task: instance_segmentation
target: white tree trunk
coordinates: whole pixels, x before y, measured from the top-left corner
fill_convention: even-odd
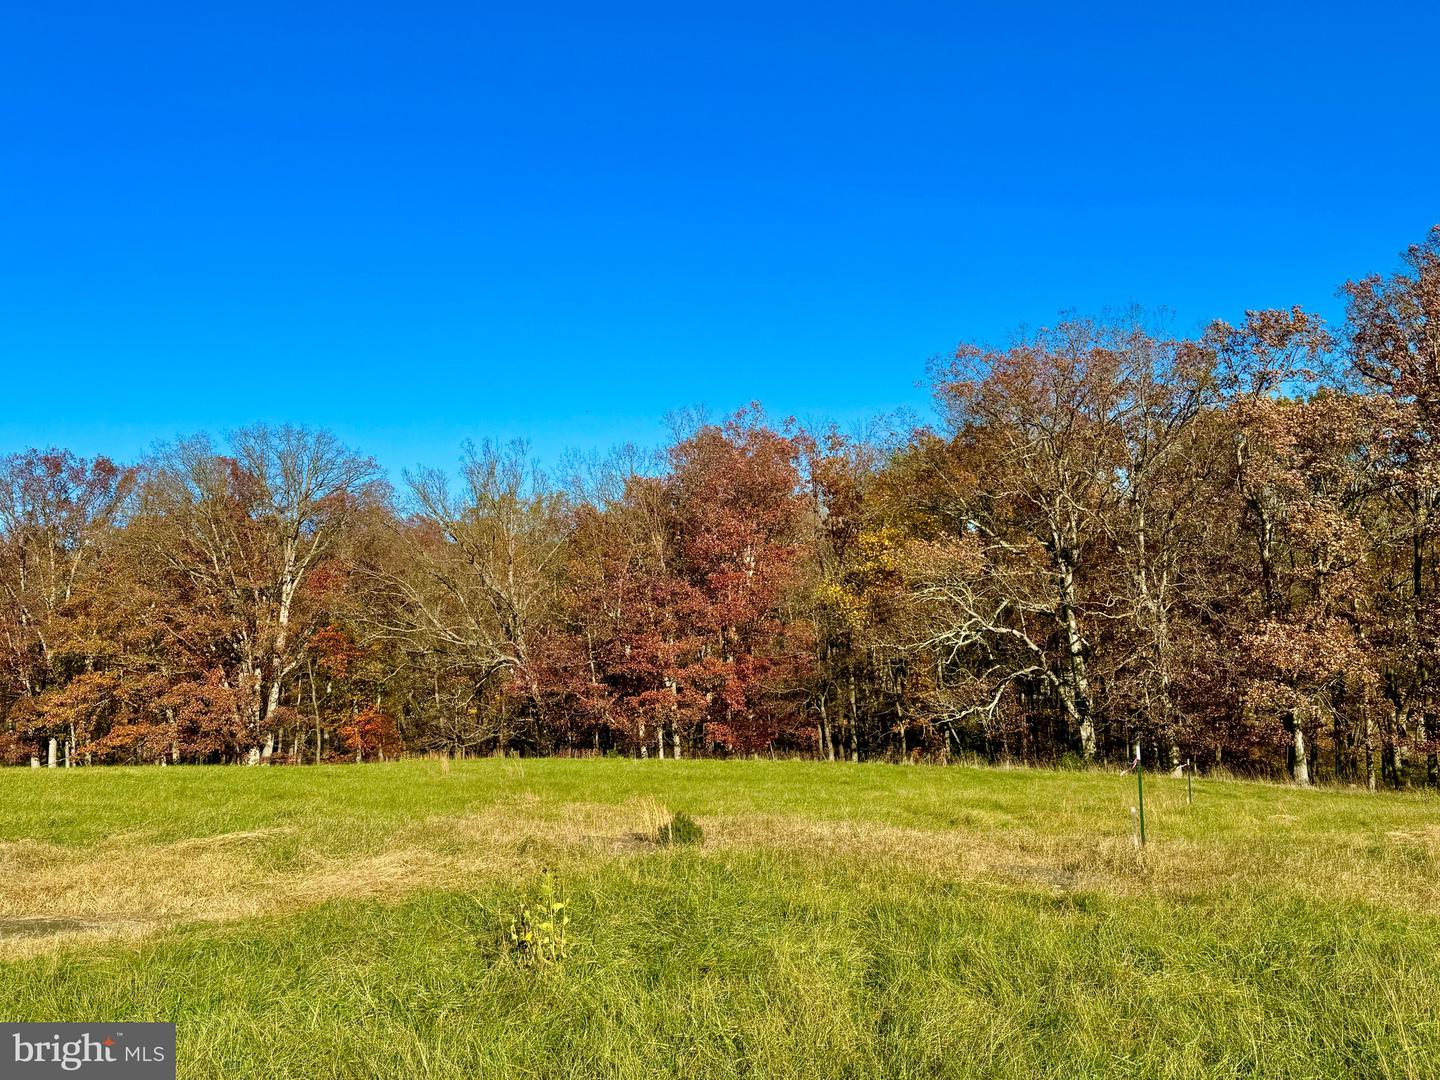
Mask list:
[[[1293,723],[1293,762],[1292,769],[1294,781],[1299,785],[1306,786],[1310,785],[1310,780],[1306,742],[1300,718],[1296,716]]]
[[[1365,762],[1365,773],[1367,790],[1374,792],[1377,787],[1374,747],[1374,722],[1367,710],[1364,723],[1364,739],[1363,750]]]
[[[1061,692],[1062,701],[1076,732],[1083,757],[1092,762],[1097,752],[1095,726],[1090,710],[1088,676],[1085,655],[1085,642],[1078,622],[1073,566],[1061,564],[1059,575],[1062,626],[1066,641],[1067,664]]]

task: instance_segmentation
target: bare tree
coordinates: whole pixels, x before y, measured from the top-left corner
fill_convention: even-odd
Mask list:
[[[403,556],[397,567],[379,573],[376,579],[384,599],[370,622],[372,633],[391,639],[406,649],[442,657],[451,672],[464,672],[477,702],[509,676],[520,686],[536,721],[544,711],[544,696],[534,677],[531,652],[536,632],[553,613],[560,549],[566,534],[562,500],[530,458],[523,441],[501,447],[490,443],[466,447],[458,490],[443,471],[425,468],[405,474],[413,515],[396,529]],[[508,736],[503,727],[499,734],[502,745]]]
[[[252,759],[269,758],[277,737],[266,721],[280,703],[285,680],[298,668],[312,626],[300,617],[303,588],[330,555],[367,502],[382,497],[376,464],[344,447],[332,433],[300,427],[258,425],[232,433],[228,454],[220,454],[205,437],[190,438],[159,449],[147,466],[135,536],[181,610],[200,614],[219,634],[191,634],[190,618],[174,620],[171,628],[178,641],[214,653],[217,638],[228,655],[209,657],[243,688],[249,704],[245,721],[253,742]]]

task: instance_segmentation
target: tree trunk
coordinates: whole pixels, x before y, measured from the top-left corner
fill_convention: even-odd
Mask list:
[[[1363,744],[1364,768],[1367,789],[1373,792],[1377,787],[1374,746],[1374,724],[1373,719],[1367,710],[1364,722],[1364,740]]]
[[[850,754],[853,763],[859,763],[858,736],[858,700],[855,674],[852,666],[849,675],[850,725],[849,730]]]
[[[1405,713],[1396,710],[1395,726],[1389,748],[1389,761],[1392,784],[1398,789],[1406,786],[1405,769],[1406,769],[1404,743],[1408,735]]]
[[[1440,784],[1440,757],[1437,753],[1434,740],[1437,734],[1437,717],[1432,713],[1426,712],[1422,719],[1422,738],[1427,747],[1426,766],[1426,780],[1427,786],[1434,787]]]
[[[1066,645],[1066,669],[1061,688],[1061,699],[1082,754],[1087,761],[1094,761],[1097,752],[1094,724],[1090,712],[1089,691],[1084,639],[1079,626],[1076,608],[1074,573],[1072,566],[1062,561],[1059,571],[1061,619]]]
[[[314,675],[313,664],[308,671],[309,676],[315,729],[315,764],[321,764],[322,739],[321,734],[321,716],[318,704],[318,697]]]
[[[827,761],[831,762],[835,760],[834,740],[828,715],[827,706],[828,689],[822,692],[819,701],[821,752]]]
[[[1310,783],[1310,773],[1307,746],[1300,717],[1296,714],[1292,719],[1293,733],[1292,756],[1292,773],[1295,783],[1307,787]]]

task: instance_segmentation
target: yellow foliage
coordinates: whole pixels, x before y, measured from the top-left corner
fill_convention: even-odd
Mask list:
[[[817,591],[817,598],[821,607],[825,609],[839,621],[852,631],[859,631],[865,624],[867,609],[864,599],[843,584],[835,582],[825,582],[820,585]]]

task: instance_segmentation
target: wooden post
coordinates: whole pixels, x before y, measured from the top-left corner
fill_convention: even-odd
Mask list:
[[[1143,782],[1143,764],[1137,745],[1136,767],[1140,842],[1142,849],[1146,843],[1146,835]]]

